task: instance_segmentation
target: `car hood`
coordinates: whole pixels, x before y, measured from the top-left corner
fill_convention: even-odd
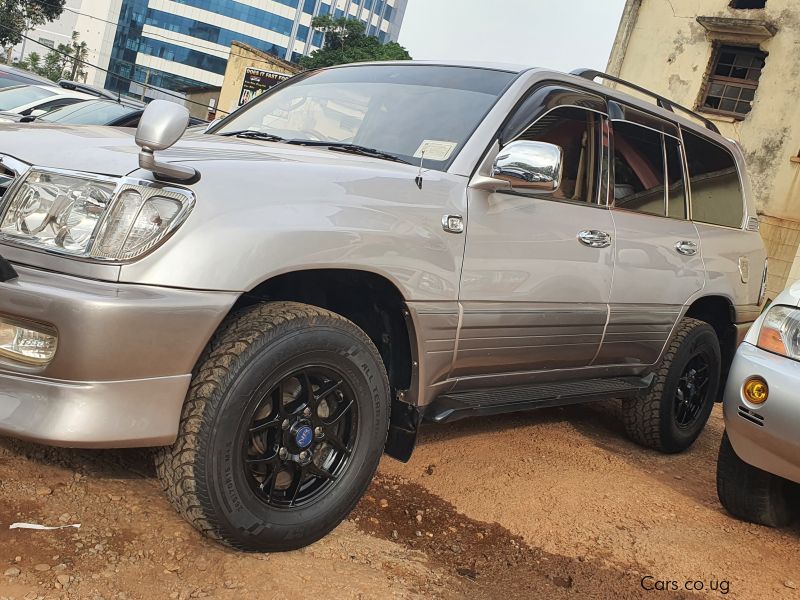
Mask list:
[[[73,126],[29,123],[23,124],[0,124],[0,152],[32,165],[46,167],[90,172],[113,176],[124,176],[138,170],[138,147],[135,143],[135,133],[132,129],[97,126]],[[383,170],[394,167],[409,169],[408,165],[367,157],[361,157],[323,149],[209,135],[193,132],[186,134],[182,140],[167,150],[157,153],[157,160],[174,163],[190,163],[203,174],[203,163],[224,161],[259,162],[293,161],[329,165],[368,167],[370,163]]]

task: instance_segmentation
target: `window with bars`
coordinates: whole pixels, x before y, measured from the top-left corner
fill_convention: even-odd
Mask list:
[[[766,61],[767,54],[756,48],[729,46],[722,45],[717,48],[714,58],[713,67],[707,83],[705,96],[702,106],[703,110],[742,119],[751,111],[753,101],[760,77]]]
[[[765,8],[766,4],[766,0],[731,0],[730,7],[734,9],[761,9]]]

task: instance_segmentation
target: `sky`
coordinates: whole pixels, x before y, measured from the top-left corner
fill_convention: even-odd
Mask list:
[[[551,68],[567,72],[579,67],[605,68],[626,0],[409,0],[399,40],[416,60],[458,60],[500,62]]]

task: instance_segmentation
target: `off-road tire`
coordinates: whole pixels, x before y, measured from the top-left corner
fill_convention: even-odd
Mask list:
[[[721,356],[718,338],[713,328],[705,322],[685,317],[678,325],[654,374],[654,380],[648,391],[634,398],[622,401],[622,417],[627,434],[635,443],[665,453],[678,453],[690,447],[701,433],[709,417],[719,391],[721,368]],[[698,350],[702,350],[711,361],[710,381],[704,405],[691,427],[687,429],[679,429],[674,412],[674,404],[678,383],[688,362]]]
[[[717,491],[720,502],[729,513],[739,519],[771,527],[780,527],[790,524],[796,516],[790,499],[793,491],[792,483],[780,477],[757,468],[743,461],[735,452],[726,433],[724,432],[720,447],[717,466]]]
[[[288,551],[313,543],[334,529],[352,510],[367,488],[377,468],[386,441],[389,417],[389,386],[386,371],[378,351],[364,332],[354,324],[341,316],[316,307],[290,302],[276,302],[251,306],[231,315],[221,326],[198,361],[182,412],[177,440],[172,446],[159,449],[156,454],[157,473],[167,497],[180,515],[206,536],[238,549],[253,551]],[[252,402],[253,390],[285,365],[311,359],[337,365],[352,378],[358,417],[357,435],[347,468],[319,500],[304,508],[276,510],[261,501],[246,482],[243,468],[237,466],[236,437],[243,435],[243,416]]]

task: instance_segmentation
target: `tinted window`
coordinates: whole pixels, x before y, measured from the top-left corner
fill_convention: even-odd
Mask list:
[[[599,161],[599,117],[596,113],[576,108],[566,107],[554,110],[540,119],[517,139],[523,140],[547,142],[561,147],[564,155],[562,181],[559,189],[547,197],[580,202],[595,202],[597,197],[596,188],[596,174]]]
[[[20,86],[7,88],[0,90],[0,110],[12,110],[18,108],[53,95],[55,93],[44,88],[29,86]]]
[[[80,101],[79,99],[71,98],[62,98],[50,101],[46,101],[24,111],[19,114],[26,115],[30,115],[35,111],[51,111],[74,104]]]
[[[620,208],[666,217],[665,192],[665,171],[662,135],[655,131],[626,122],[614,122],[615,205]]]
[[[55,122],[67,124],[88,125],[105,125],[126,115],[138,111],[117,103],[101,101],[87,101],[60,108],[40,117],[39,121]]]
[[[692,133],[685,130],[683,134],[689,172],[692,201],[692,217],[694,221],[737,228],[741,227],[744,214],[744,201],[737,169],[733,156],[723,148]]]

